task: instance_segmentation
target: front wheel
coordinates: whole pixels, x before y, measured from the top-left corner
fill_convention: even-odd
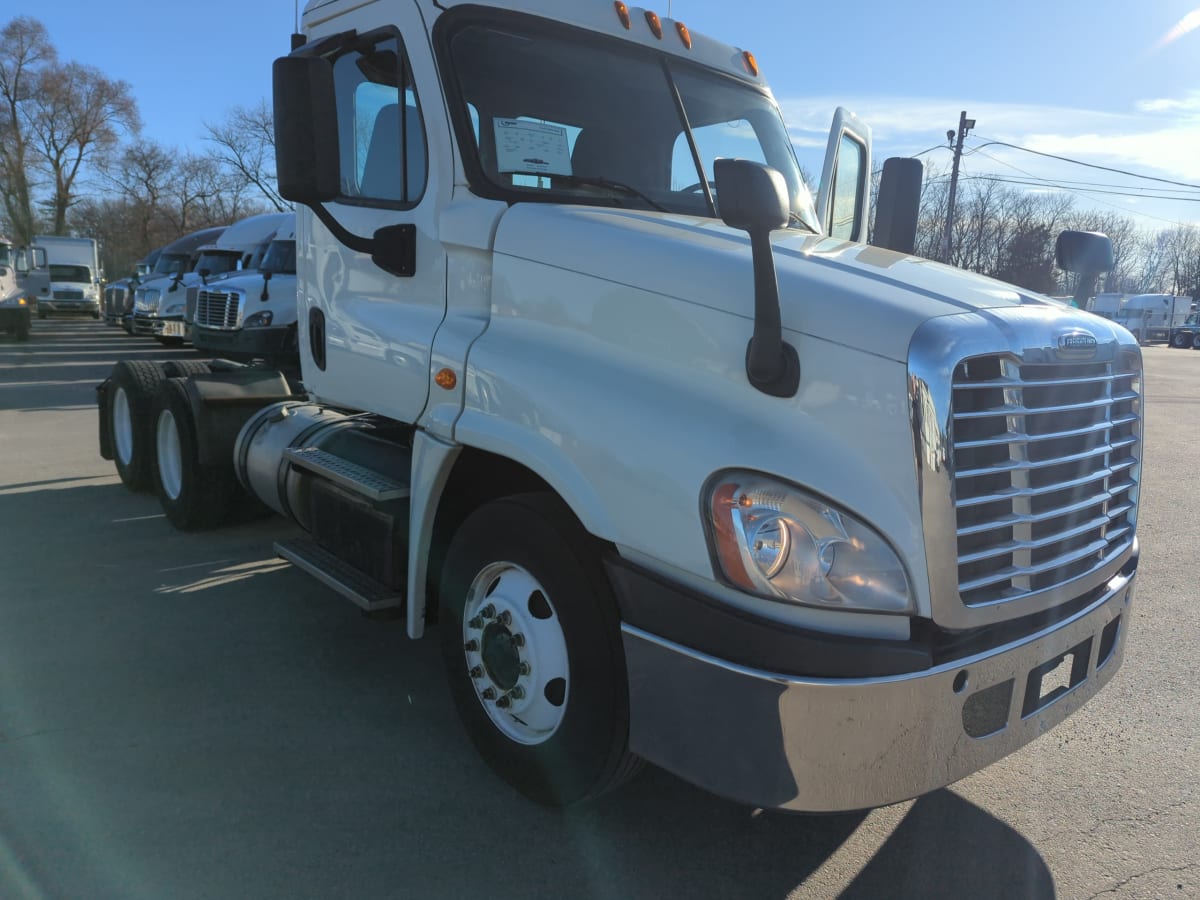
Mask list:
[[[1184,332],[1173,335],[1170,342],[1172,347],[1181,349],[1189,347],[1192,341],[1192,335]]]
[[[439,592],[439,616],[444,660],[457,710],[477,750],[499,775],[535,802],[561,807],[600,794],[621,784],[640,768],[640,760],[627,750],[629,719],[627,679],[616,604],[592,540],[558,499],[546,494],[525,494],[494,501],[475,511],[457,531],[447,552]]]
[[[1192,345],[1193,349],[1200,350],[1200,333],[1197,333],[1194,337],[1192,341]]]

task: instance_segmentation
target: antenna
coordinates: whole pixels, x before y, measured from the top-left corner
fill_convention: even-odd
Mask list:
[[[299,19],[298,6],[299,0],[294,0],[294,32],[299,33]]]

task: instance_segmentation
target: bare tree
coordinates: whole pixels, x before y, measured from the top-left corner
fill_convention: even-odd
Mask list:
[[[30,243],[37,230],[33,211],[29,156],[29,108],[41,70],[56,63],[57,55],[43,24],[29,16],[17,16],[0,29],[0,198],[18,243]]]
[[[286,211],[291,207],[277,192],[276,184],[273,112],[263,99],[253,107],[234,107],[224,122],[216,125],[205,123],[209,141],[214,145],[213,156],[234,178],[255,189],[278,211]]]
[[[37,164],[50,176],[53,191],[50,202],[53,219],[53,234],[65,234],[67,213],[73,202],[76,181],[84,165],[116,149],[122,132],[138,132],[140,125],[136,104],[127,82],[110,79],[94,67],[70,62],[59,66],[48,66],[39,71],[34,95],[30,102],[32,112],[30,118],[31,142],[35,144],[38,157]]]

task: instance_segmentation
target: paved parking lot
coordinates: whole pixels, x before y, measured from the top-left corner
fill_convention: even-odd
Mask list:
[[[377,623],[271,554],[271,542],[292,529],[273,519],[194,536],[172,532],[152,496],[127,493],[97,450],[93,389],[119,357],[191,356],[92,322],[48,320],[22,345],[0,336],[0,897],[712,897],[1200,897],[1200,732],[1197,457],[1200,447],[1200,352],[1146,348],[1146,458],[1141,519],[1142,567],[1125,666],[1098,699],[1061,727],[999,764],[929,797],[870,813],[815,817],[764,814],[712,797],[654,769],[615,796],[563,813],[533,807],[495,778],[473,752],[452,710],[435,641],[408,642],[399,623]]]

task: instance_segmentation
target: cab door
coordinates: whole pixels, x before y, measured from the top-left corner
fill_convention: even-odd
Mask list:
[[[367,3],[321,23],[311,41],[337,34],[321,51],[333,67],[336,120],[339,166],[337,197],[322,205],[327,217],[300,215],[296,233],[301,286],[298,292],[299,338],[306,386],[324,400],[416,423],[429,398],[430,348],[446,308],[446,256],[438,232],[438,210],[445,204],[451,178],[429,159],[448,159],[448,130],[423,26],[413,4],[395,4],[389,8],[389,27],[378,27],[378,7]],[[381,228],[389,235],[389,246],[403,250],[404,265],[377,264],[377,254],[353,246],[377,243]]]
[[[871,133],[867,124],[843,107],[837,107],[829,135],[818,196],[818,214],[825,232],[832,237],[855,242],[866,242],[868,236],[871,176]]]

